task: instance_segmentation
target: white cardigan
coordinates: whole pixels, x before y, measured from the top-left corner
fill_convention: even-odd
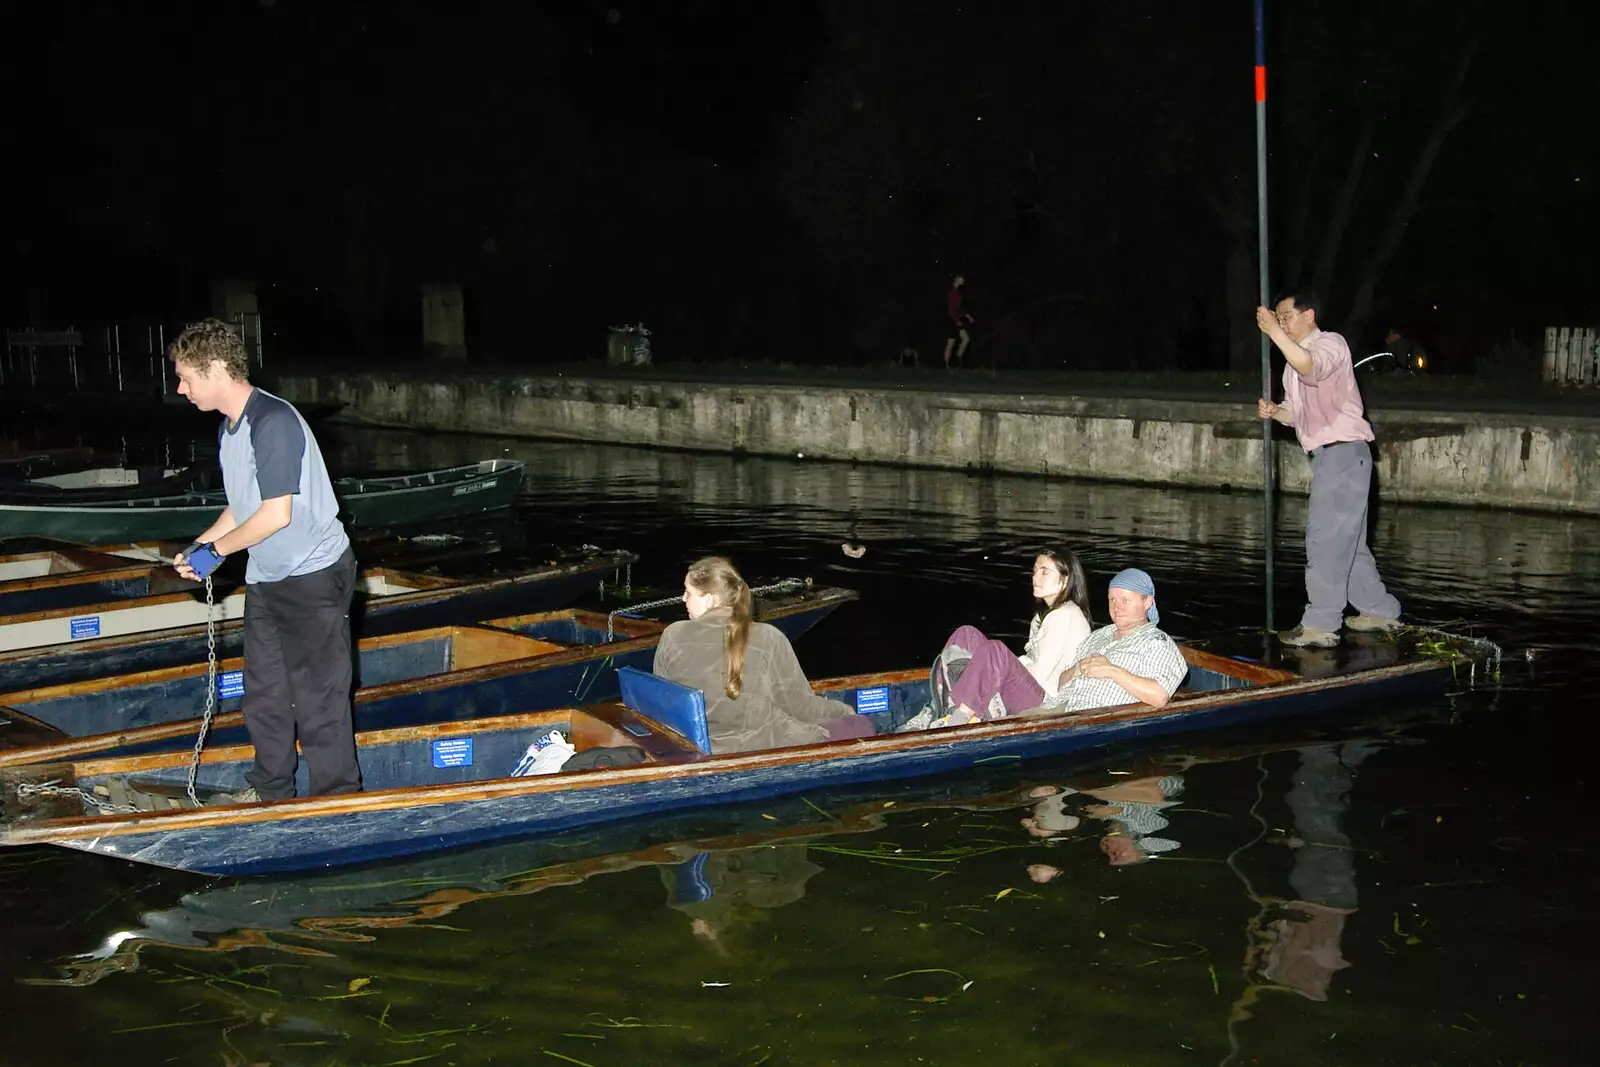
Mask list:
[[[1036,615],[1031,622],[1029,636],[1023,654],[1018,657],[1048,697],[1056,695],[1059,689],[1059,678],[1064,671],[1078,663],[1078,648],[1091,631],[1089,622],[1076,604],[1069,602],[1046,614],[1042,620]]]

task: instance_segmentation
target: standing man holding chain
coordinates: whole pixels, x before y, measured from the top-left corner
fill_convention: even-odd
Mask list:
[[[1258,416],[1293,428],[1311,463],[1310,500],[1307,519],[1305,582],[1308,602],[1299,626],[1276,635],[1281,643],[1297,647],[1332,647],[1338,644],[1340,624],[1353,631],[1391,631],[1399,628],[1400,603],[1386,589],[1367,543],[1368,500],[1372,474],[1372,425],[1366,420],[1347,342],[1341,334],[1320,330],[1317,321],[1320,300],[1302,289],[1280,300],[1275,310],[1258,306],[1256,324],[1286,358],[1283,403],[1259,399]],[[1343,618],[1346,603],[1353,605],[1358,614]]]
[[[188,562],[204,548],[219,558],[249,550],[244,618],[244,714],[256,759],[247,777],[250,787],[226,798],[240,804],[295,796],[296,738],[306,758],[311,795],[357,792],[362,788],[351,720],[352,653],[349,614],[356,574],[355,560],[326,467],[311,430],[295,407],[248,382],[248,354],[240,337],[228,324],[213,318],[189,325],[168,348],[179,380],[178,391],[200,410],[220,412],[219,457],[228,504],[216,521],[173,561],[180,575],[195,581],[201,577]]]

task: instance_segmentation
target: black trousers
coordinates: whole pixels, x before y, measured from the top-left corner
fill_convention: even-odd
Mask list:
[[[356,575],[353,553],[349,548],[336,563],[320,571],[248,587],[244,617],[244,717],[255,751],[255,765],[246,777],[264,801],[295,796],[296,739],[307,762],[310,795],[358,792],[361,788],[352,723],[353,666],[349,615]]]

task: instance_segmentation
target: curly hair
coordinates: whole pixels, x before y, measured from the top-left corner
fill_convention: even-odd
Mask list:
[[[249,368],[249,354],[237,327],[216,318],[206,318],[187,326],[168,348],[168,356],[175,361],[205,371],[213,361],[221,362],[231,378],[236,381],[247,381]]]

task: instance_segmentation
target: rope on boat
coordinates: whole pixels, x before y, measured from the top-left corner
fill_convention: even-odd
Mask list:
[[[682,602],[683,597],[681,595],[645,602],[616,609],[607,615],[606,643],[614,641],[614,622],[617,615],[629,615]],[[805,579],[789,578],[770,585],[750,589],[752,596],[774,593],[791,592],[808,587],[811,583]]]

